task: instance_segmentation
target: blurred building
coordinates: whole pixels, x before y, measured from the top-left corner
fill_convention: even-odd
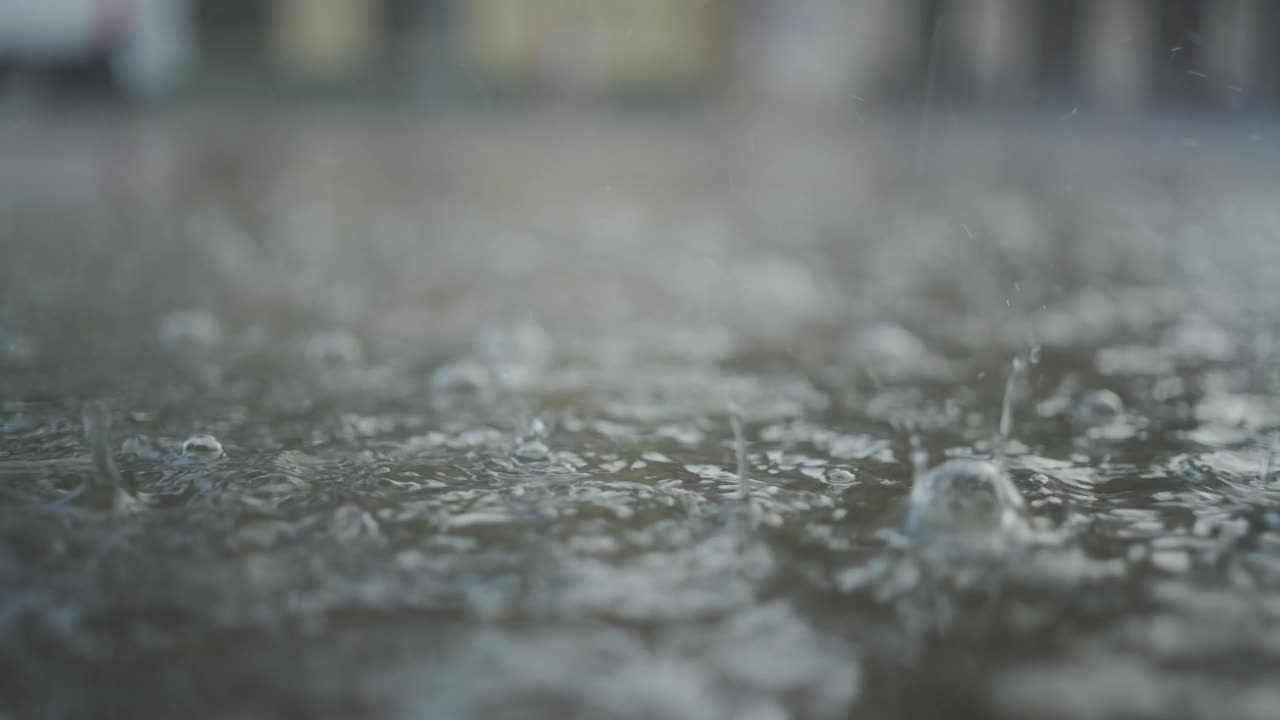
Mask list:
[[[193,54],[191,24],[186,0],[0,0],[0,80],[15,70],[56,70],[71,66],[96,67],[104,71],[102,76],[125,93],[137,98],[152,98],[171,92],[187,80]]]
[[[604,94],[620,90],[668,92],[706,89],[714,80],[723,53],[723,5],[716,2],[689,2],[685,0],[563,0],[473,0],[460,5],[459,36],[460,59],[469,70],[502,87],[531,87],[558,94]]]
[[[481,88],[486,95],[588,99],[641,95],[724,98],[773,109],[837,111],[945,98],[951,107],[975,104],[1022,108],[1050,105],[1128,109],[1182,102],[1238,107],[1267,105],[1276,97],[1280,4],[1265,0],[0,0],[0,58],[49,60],[76,54],[104,53],[118,75],[140,87],[170,85],[180,79],[205,90],[324,88],[430,95]]]

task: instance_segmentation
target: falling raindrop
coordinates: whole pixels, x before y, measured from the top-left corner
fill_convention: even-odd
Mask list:
[[[89,447],[93,469],[93,483],[82,490],[93,491],[97,494],[111,493],[111,507],[118,512],[129,512],[139,507],[139,498],[131,480],[120,473],[111,445],[111,415],[102,401],[90,401],[82,407],[82,423],[86,443]],[[80,495],[82,491],[75,491],[70,499]]]
[[[737,479],[738,477],[738,491],[740,498],[745,500],[749,495],[749,483],[746,454],[746,444],[741,415],[740,411],[735,404],[731,404],[729,411],[729,419],[734,439]]]
[[[1270,446],[1267,453],[1261,480],[1264,484],[1269,483],[1275,466],[1275,460],[1278,452],[1280,452],[1280,433],[1276,433],[1272,438]]]
[[[1015,357],[1012,362],[1003,398],[1001,415],[999,423],[997,440],[995,445],[998,459],[1002,458],[1005,452],[1012,433],[1013,409],[1017,399],[1018,390],[1028,367],[1028,362],[1021,357]]]

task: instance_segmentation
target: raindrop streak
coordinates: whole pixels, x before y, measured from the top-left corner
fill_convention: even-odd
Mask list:
[[[915,146],[912,167],[917,176],[913,184],[912,209],[919,208],[922,201],[921,185],[918,177],[923,174],[925,146],[931,132],[932,108],[934,101],[941,44],[943,40],[943,22],[946,15],[945,7],[939,11],[931,23],[926,76],[925,96],[922,104],[921,119]]]
[[[123,489],[124,482],[110,449],[110,415],[101,401],[90,401],[82,408],[82,421],[86,443],[90,450],[95,482],[104,487],[110,486]]]
[[[137,506],[139,502],[135,489],[127,483],[118,468],[110,444],[110,415],[102,401],[90,401],[82,407],[82,420],[86,442],[90,449],[93,471],[93,482],[88,486],[72,493],[71,499],[77,497],[90,487],[109,489],[113,492],[112,507],[116,510],[129,510]]]
[[[1271,444],[1267,453],[1263,472],[1261,480],[1265,484],[1269,483],[1272,474],[1277,453],[1280,449],[1280,432],[1273,435]]]
[[[995,458],[998,463],[1003,463],[1007,448],[1007,444],[1011,436],[1013,415],[1013,407],[1016,397],[1017,387],[1026,371],[1028,362],[1021,357],[1014,357],[1007,381],[1002,403],[1002,408],[995,448]]]
[[[729,410],[729,419],[734,438],[736,458],[736,467],[739,483],[739,496],[744,501],[749,499],[749,481],[747,471],[746,444],[740,412],[735,404],[731,404]]]

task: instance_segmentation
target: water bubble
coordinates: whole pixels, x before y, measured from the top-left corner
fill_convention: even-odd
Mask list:
[[[1099,389],[1089,391],[1082,395],[1076,404],[1073,415],[1077,423],[1084,426],[1099,426],[1106,425],[1116,422],[1124,412],[1124,404],[1120,397],[1110,390]]]
[[[222,334],[220,324],[214,316],[202,309],[173,311],[162,319],[159,330],[159,340],[165,347],[179,351],[206,349],[217,345],[221,340]]]
[[[1025,506],[1022,496],[1004,472],[994,464],[983,460],[958,458],[949,460],[916,477],[909,499],[905,528],[909,533],[968,534],[994,533],[1011,529],[1022,522]]]
[[[223,447],[216,437],[208,434],[193,434],[184,441],[181,453],[183,458],[190,460],[198,460],[202,461],[220,458],[225,454]]]
[[[304,355],[308,363],[315,367],[328,370],[359,367],[363,362],[363,352],[361,342],[352,334],[342,331],[334,331],[314,335],[308,341],[304,349]]]
[[[431,406],[437,413],[469,407],[483,406],[491,403],[496,394],[494,378],[488,367],[470,358],[465,358],[435,369],[431,378]]]

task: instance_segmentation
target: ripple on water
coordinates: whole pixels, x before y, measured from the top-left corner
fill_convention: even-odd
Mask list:
[[[1175,475],[1186,478],[1199,487],[1207,480],[1215,484],[1202,490],[1223,492],[1239,501],[1270,507],[1280,504],[1280,482],[1276,481],[1274,473],[1270,479],[1263,476],[1270,463],[1274,472],[1274,463],[1271,459],[1271,449],[1247,448],[1216,451],[1193,455],[1180,455],[1169,461],[1169,468]]]

